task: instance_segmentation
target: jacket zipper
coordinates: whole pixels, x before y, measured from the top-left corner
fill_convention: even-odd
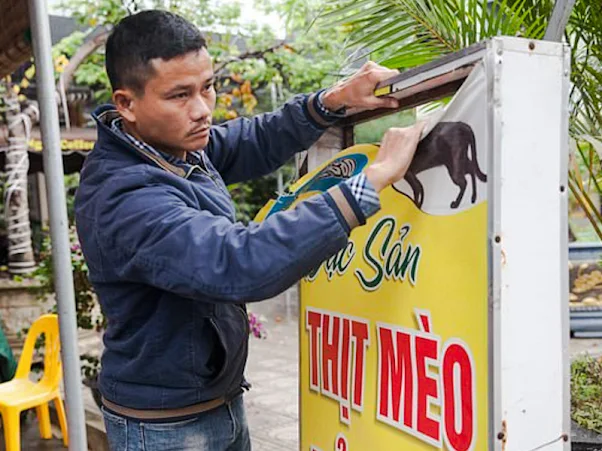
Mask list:
[[[216,186],[220,191],[226,194],[229,194],[218,182],[215,176],[206,169],[204,169],[201,167],[197,165],[193,165],[189,170],[185,176],[186,179],[189,179],[190,175],[194,172],[195,169],[197,169],[203,174],[210,178]]]
[[[200,158],[204,166],[204,168],[198,165],[193,165],[188,172],[185,177],[187,180],[194,170],[196,168],[211,179],[221,192],[226,193],[229,197],[229,192],[220,185],[216,178],[210,171],[207,166],[205,159],[204,153],[202,151],[200,154]]]

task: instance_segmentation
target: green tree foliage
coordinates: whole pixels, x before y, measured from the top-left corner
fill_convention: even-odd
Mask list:
[[[260,11],[283,18],[284,39],[278,37],[269,27],[243,21],[245,13],[238,3],[215,3],[208,0],[154,1],[128,1],[102,0],[93,3],[85,0],[63,0],[59,7],[91,30],[98,26],[111,27],[125,16],[147,8],[161,8],[180,14],[199,26],[207,39],[209,51],[213,58],[217,79],[218,100],[213,120],[217,123],[271,110],[296,94],[314,91],[336,80],[343,58],[343,38],[340,29],[318,27],[314,20],[320,12],[321,2],[314,0],[262,0],[255,5]],[[232,187],[232,193],[238,208],[238,219],[245,221],[252,219],[258,210],[277,191],[276,174],[263,179]],[[75,83],[93,88],[98,102],[110,101],[110,85],[104,69],[104,53],[102,48],[85,60],[75,73]],[[76,32],[55,46],[55,59],[71,57],[86,38],[86,33]],[[290,162],[286,170],[289,175],[292,170]]]

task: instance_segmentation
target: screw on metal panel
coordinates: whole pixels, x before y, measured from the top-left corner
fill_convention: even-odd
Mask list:
[[[560,191],[563,192],[565,191],[565,186],[563,185],[560,186]]]
[[[502,447],[502,451],[506,451],[507,439],[507,424],[506,420],[502,420],[502,430],[497,434],[497,438],[502,442],[501,449]]]
[[[530,50],[534,50],[535,48],[535,44],[532,40],[529,44],[529,48]]]
[[[501,241],[501,237],[498,235],[496,235],[494,240],[495,240],[496,243],[500,243]]]

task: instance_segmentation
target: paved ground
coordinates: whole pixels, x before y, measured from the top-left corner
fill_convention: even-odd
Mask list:
[[[21,446],[21,451],[49,451],[66,450],[62,445],[62,440],[58,439],[59,431],[53,428],[53,434],[55,438],[48,440],[43,440],[39,438],[38,426],[33,414],[29,414],[25,423],[22,423]],[[0,435],[2,437],[0,446],[0,450],[4,451],[5,449],[3,435]]]
[[[251,338],[247,377],[254,387],[245,396],[248,419],[254,451],[289,451],[298,449],[298,349],[297,342],[296,297],[294,289],[287,299],[285,295],[275,301],[251,306],[251,310],[261,315],[267,322],[268,338],[264,339]],[[22,437],[22,451],[34,451],[63,450],[62,441],[57,438],[46,440],[40,440],[35,415],[29,414],[27,422],[23,424]],[[88,389],[84,390],[84,399],[88,417],[100,419],[100,414]],[[87,351],[98,347],[98,338],[86,333],[80,340],[80,351]],[[0,451],[4,451],[4,444],[0,433]],[[54,428],[54,437],[60,437],[58,428]]]
[[[572,359],[578,356],[587,354],[593,357],[602,357],[602,339],[598,338],[575,338],[571,339],[569,347],[569,352]]]
[[[267,451],[298,450],[298,365],[297,327],[295,323],[272,325],[270,330],[271,334],[269,338],[262,340],[252,339],[247,376],[253,386],[246,396],[247,413],[254,451]]]
[[[268,338],[260,340],[252,337],[247,376],[253,387],[245,396],[249,423],[254,451],[290,451],[298,449],[298,378],[297,363],[298,357],[296,321],[279,323],[270,321]],[[28,422],[24,425],[22,451],[63,450],[59,439],[46,441],[39,438],[35,416],[30,414]],[[87,409],[96,409],[90,397],[86,396]],[[2,442],[0,450],[5,450]],[[55,429],[56,437],[59,431]]]

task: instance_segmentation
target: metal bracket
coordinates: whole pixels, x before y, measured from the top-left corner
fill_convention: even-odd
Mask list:
[[[349,116],[342,120],[340,125],[343,129],[343,149],[354,144],[354,125],[369,121],[404,110],[418,106],[430,101],[439,100],[454,94],[460,87],[472,71],[474,64],[482,59],[488,45],[484,41],[457,52],[445,56],[420,67],[410,69],[377,85],[374,95],[381,96],[391,96],[396,98],[401,102],[398,109],[379,109],[360,112]]]

